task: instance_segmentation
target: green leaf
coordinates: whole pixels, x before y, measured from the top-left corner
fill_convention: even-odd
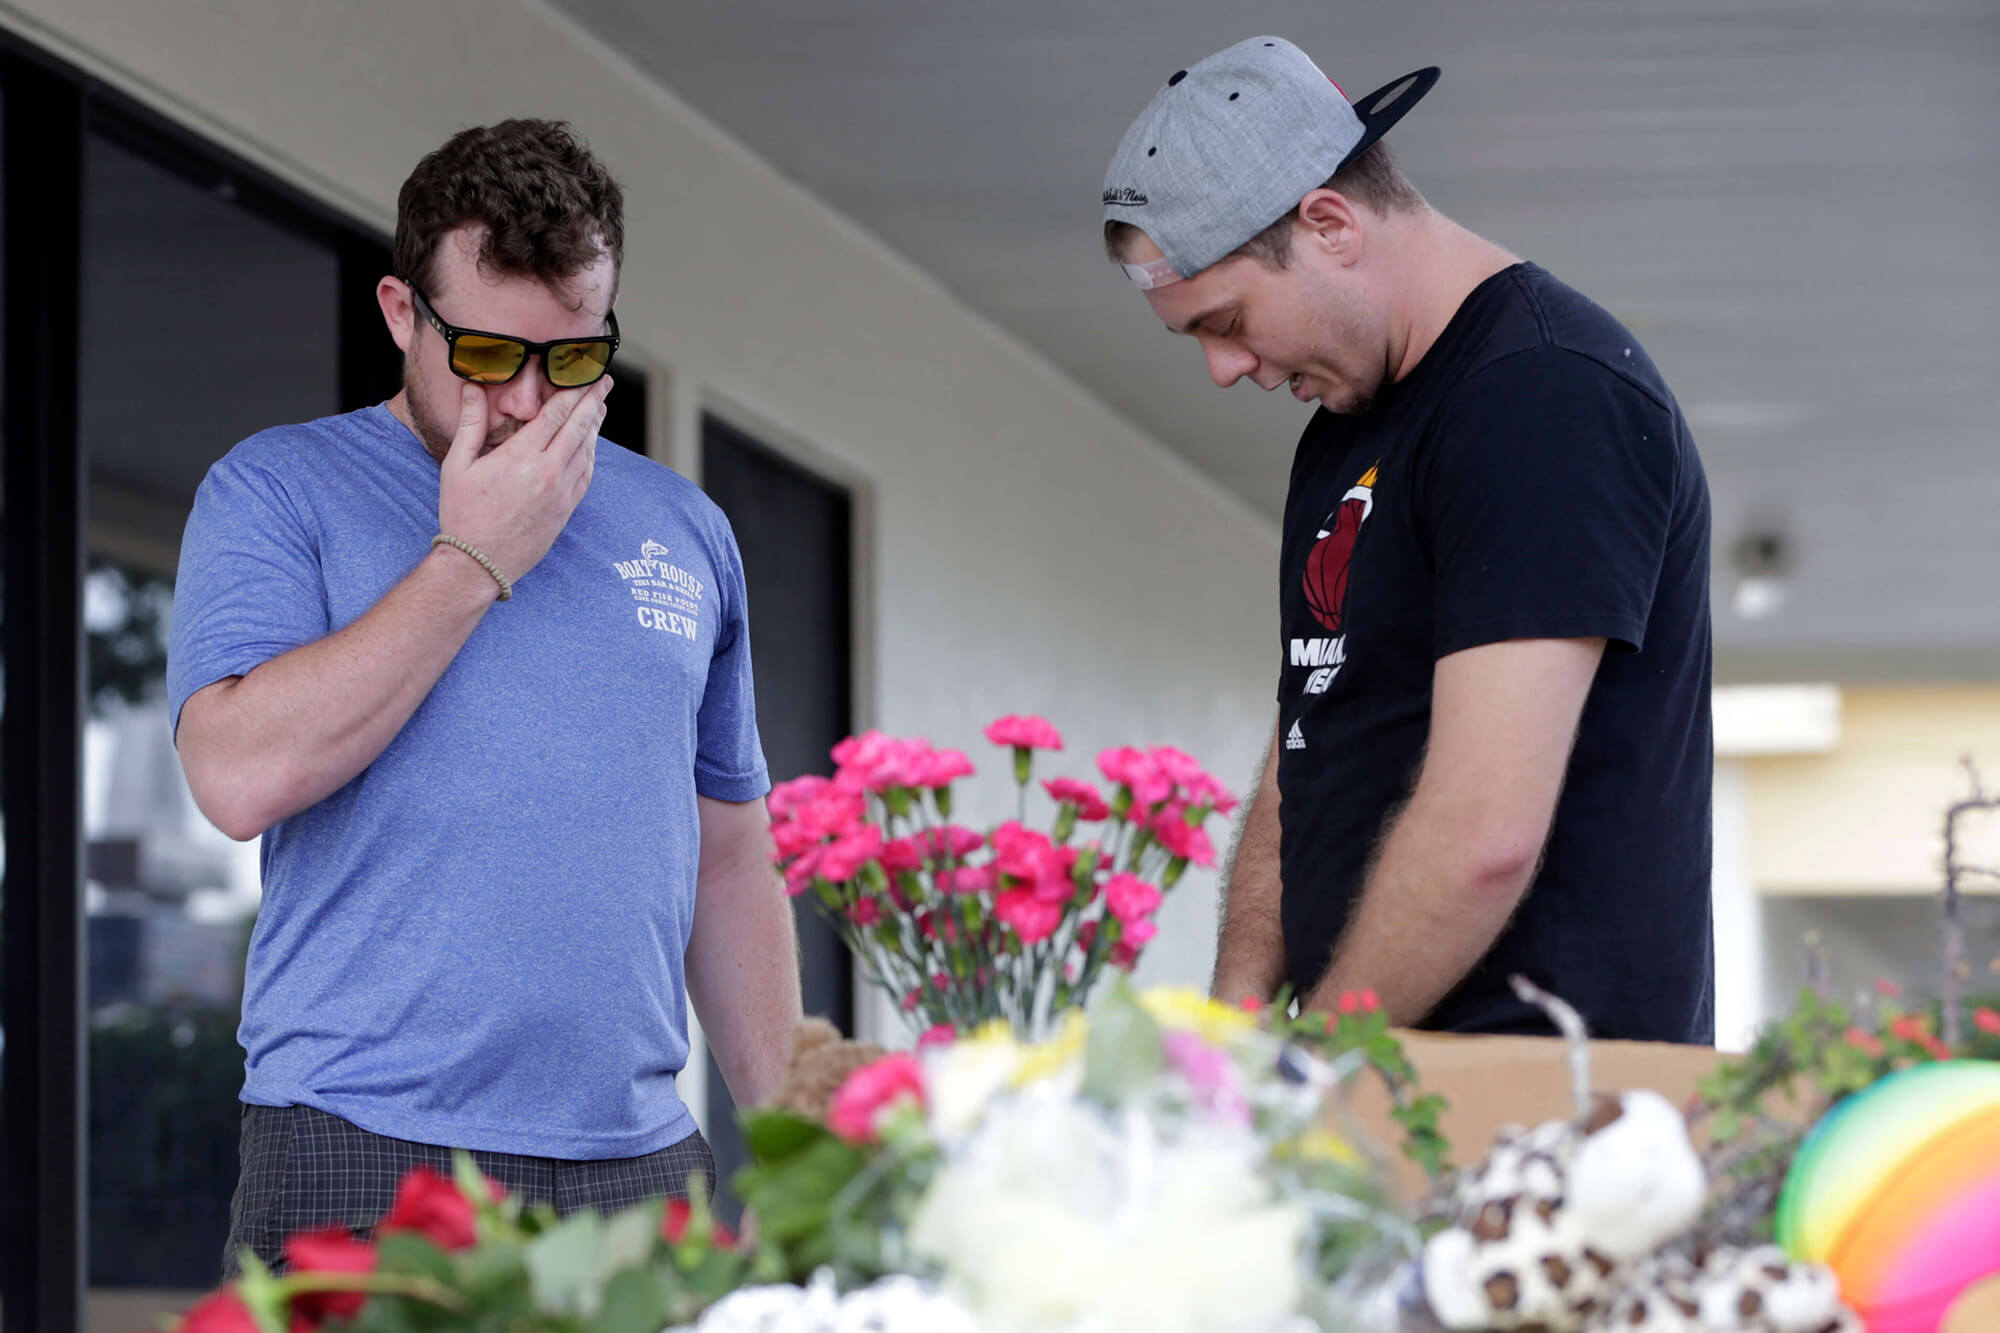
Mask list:
[[[454,1265],[446,1254],[422,1235],[415,1232],[397,1230],[380,1235],[377,1247],[377,1266],[379,1271],[420,1274],[450,1285],[455,1277]]]
[[[832,1199],[865,1168],[868,1158],[858,1149],[827,1133],[807,1148],[780,1161],[748,1167],[738,1173],[732,1182],[740,1198],[758,1214],[760,1233],[780,1243],[803,1241],[822,1226]]]
[[[1119,984],[1091,1016],[1086,1042],[1082,1094],[1109,1106],[1120,1105],[1129,1094],[1152,1081],[1166,1067],[1161,1028],[1138,1001],[1129,984]]]
[[[626,1266],[644,1262],[652,1253],[660,1233],[663,1201],[656,1200],[619,1211],[604,1222],[603,1247],[597,1270],[600,1275],[611,1273]]]
[[[536,1307],[548,1314],[573,1314],[589,1317],[595,1313],[601,1294],[599,1287],[600,1262],[605,1238],[605,1223],[593,1210],[585,1209],[570,1216],[553,1229],[535,1238],[523,1253]]]
[[[742,1114],[744,1143],[756,1162],[765,1163],[780,1161],[800,1153],[819,1141],[831,1136],[831,1132],[824,1124],[783,1111],[753,1110]]]
[[[605,1286],[601,1311],[593,1326],[596,1333],[659,1333],[668,1321],[668,1303],[659,1277],[642,1265],[617,1271]]]
[[[483,1308],[496,1301],[501,1293],[510,1291],[521,1294],[525,1301],[530,1285],[523,1244],[515,1240],[498,1239],[487,1241],[455,1257],[456,1285]]]

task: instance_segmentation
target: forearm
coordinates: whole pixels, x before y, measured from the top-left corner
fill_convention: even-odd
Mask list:
[[[1215,998],[1231,1004],[1249,1000],[1266,1003],[1272,999],[1285,977],[1285,955],[1281,916],[1280,801],[1276,780],[1276,746],[1267,755],[1262,778],[1245,806],[1223,878],[1216,966],[1211,991]]]
[[[230,836],[245,840],[320,801],[356,777],[385,750],[430,692],[494,602],[497,587],[489,574],[463,552],[436,547],[398,584],[356,622],[327,637],[263,663],[244,676],[199,691],[183,710],[177,742],[198,807]]]
[[[1419,793],[1394,821],[1365,880],[1360,901],[1336,947],[1330,966],[1308,999],[1306,1008],[1329,1011],[1344,992],[1373,990],[1394,1023],[1417,1024],[1465,977],[1494,944],[1532,880],[1535,856],[1483,857],[1469,853],[1465,821],[1441,804],[1426,800],[1420,783]]]
[[[762,1105],[776,1096],[787,1074],[794,1031],[802,1015],[796,930],[790,903],[767,857],[755,850],[731,855],[722,864],[712,865],[705,854],[686,966],[687,987],[707,1039],[738,1107]]]

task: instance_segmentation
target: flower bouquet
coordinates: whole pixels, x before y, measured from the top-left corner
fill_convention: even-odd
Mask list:
[[[982,832],[953,823],[954,783],[976,771],[965,753],[871,731],[834,747],[835,775],[799,777],[776,786],[769,800],[777,860],[790,894],[809,898],[835,927],[869,980],[895,998],[919,1030],[962,1031],[998,1019],[1030,1034],[1048,1032],[1053,1016],[1086,1000],[1107,966],[1130,971],[1157,930],[1153,916],[1189,867],[1215,864],[1205,822],[1236,807],[1235,798],[1188,755],[1170,746],[1107,749],[1096,759],[1111,795],[1087,780],[1055,776],[1040,783],[1050,809],[1046,831],[1028,823],[1035,752],[1064,748],[1057,728],[1039,717],[1008,716],[987,727],[986,738],[1011,754],[1017,817]]]
[[[1291,1027],[1172,988],[1137,992],[1118,985],[1086,1013],[1067,1012],[1046,1041],[1025,1041],[999,1023],[855,1070],[833,1098],[824,1122],[756,1112],[745,1119],[759,1161],[737,1184],[794,1278],[823,1269],[878,1329],[966,1328],[991,1333],[1283,1333],[1350,1326],[1349,1312],[1373,1300],[1421,1245],[1421,1235],[1388,1201],[1378,1164],[1328,1108],[1325,1092],[1366,1059],[1360,1045],[1380,1015]],[[695,1325],[702,1332],[852,1327],[828,1290],[755,1288],[724,1298]]]
[[[245,1278],[190,1310],[181,1333],[298,1333],[325,1328],[380,1333],[661,1333],[661,1327],[895,1333],[1297,1333],[1361,1327],[1348,1313],[1376,1301],[1422,1245],[1418,1230],[1387,1199],[1380,1167],[1326,1097],[1347,1071],[1398,1062],[1380,1011],[1358,1000],[1331,1022],[1231,1009],[1184,990],[1135,991],[1120,983],[1090,1011],[1067,1011],[1049,1040],[1024,1041],[1003,1023],[877,1060],[849,1074],[820,1117],[760,1109],[742,1117],[755,1162],[732,1182],[758,1219],[754,1240],[740,1240],[712,1220],[702,1200],[648,1203],[606,1218],[586,1210],[565,1218],[504,1196],[461,1153],[454,1180],[414,1170],[370,1240],[332,1229],[291,1237],[282,1276],[248,1258]]]

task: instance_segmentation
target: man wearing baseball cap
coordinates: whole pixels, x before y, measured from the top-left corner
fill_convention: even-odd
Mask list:
[[[1282,529],[1280,706],[1272,751],[1231,860],[1214,986],[1220,998],[1267,1000],[1288,982],[1308,1008],[1331,1008],[1345,992],[1374,990],[1394,1022],[1461,1031],[1545,1031],[1544,1017],[1509,986],[1516,973],[1571,1002],[1599,1036],[1712,1041],[1709,501],[1702,466],[1674,397],[1632,334],[1577,291],[1432,210],[1377,141],[1439,78],[1427,68],[1352,103],[1301,50],[1277,37],[1255,37],[1171,75],[1121,140],[1103,192],[1106,245],[1169,331],[1195,338],[1219,387],[1243,380],[1319,404],[1296,449]]]

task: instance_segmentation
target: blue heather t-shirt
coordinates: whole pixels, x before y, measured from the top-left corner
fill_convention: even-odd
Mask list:
[[[365,771],[325,800],[265,832],[261,850],[263,904],[250,945],[239,1039],[247,1052],[246,1103],[313,1106],[378,1133],[427,1143],[571,1159],[637,1156],[675,1143],[695,1127],[674,1086],[688,1055],[683,971],[695,903],[699,837],[696,795],[742,803],[769,788],[756,727],[742,565],[726,518],[696,487],[664,466],[600,442],[592,485],[548,554],[490,611],[402,731]],[[253,435],[212,468],[198,491],[181,552],[168,675],[173,722],[192,693],[350,625],[425,558],[437,526],[440,468],[406,426],[379,407]]]

